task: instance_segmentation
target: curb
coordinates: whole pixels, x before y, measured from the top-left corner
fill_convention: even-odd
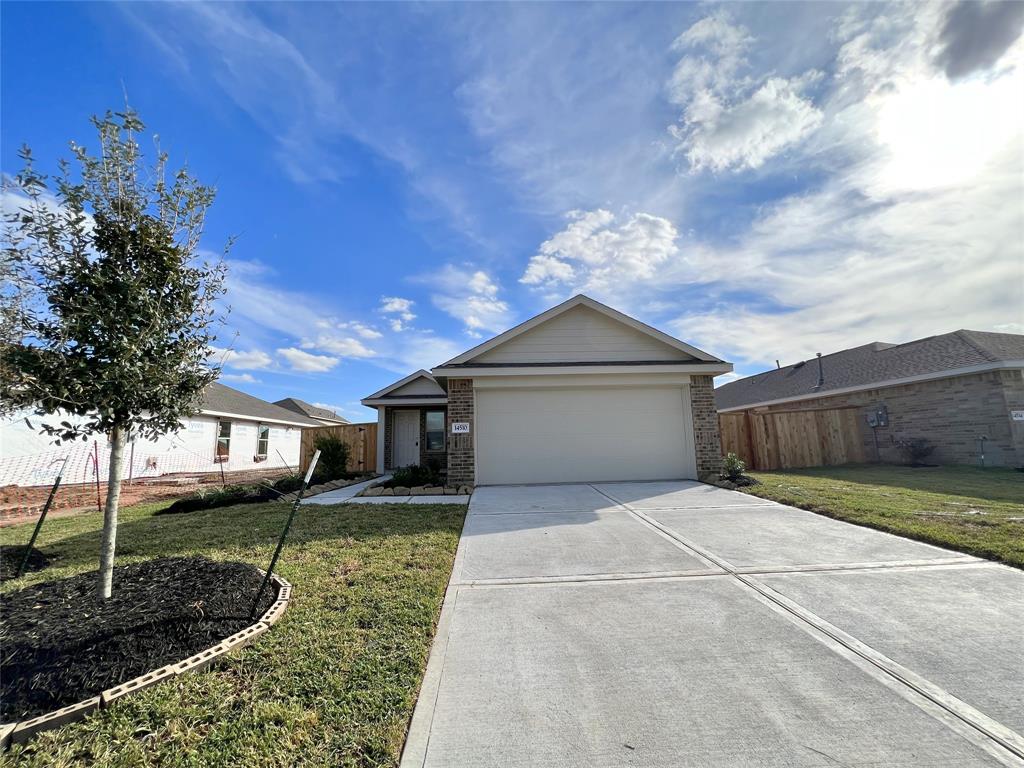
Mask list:
[[[51,712],[18,722],[0,724],[0,750],[7,750],[10,745],[23,743],[38,733],[81,720],[96,709],[105,708],[125,696],[182,674],[201,670],[209,666],[224,654],[250,644],[269,629],[280,618],[291,599],[292,585],[280,576],[274,574],[270,580],[277,588],[277,598],[263,615],[253,624],[210,647],[181,661],[151,671],[104,691],[98,695]]]

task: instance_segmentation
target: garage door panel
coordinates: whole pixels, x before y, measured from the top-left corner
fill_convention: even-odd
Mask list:
[[[684,389],[678,387],[610,387],[478,390],[476,394],[477,452],[477,482],[484,484],[660,479],[694,477],[692,434],[684,407]]]

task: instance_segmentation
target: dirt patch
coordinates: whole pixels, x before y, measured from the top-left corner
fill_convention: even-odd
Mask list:
[[[114,569],[112,599],[104,601],[96,597],[97,572],[90,572],[68,579],[41,584],[3,595],[0,625],[0,722],[10,722],[34,716],[83,700],[144,673],[195,654],[254,623],[248,613],[263,576],[253,565],[194,558],[163,558]],[[258,614],[268,609],[276,594],[270,585],[258,607]]]
[[[0,582],[14,578],[24,558],[26,549],[25,545],[10,547],[0,547]],[[48,566],[50,560],[41,551],[33,547],[29,555],[25,570],[26,573],[39,571]]]

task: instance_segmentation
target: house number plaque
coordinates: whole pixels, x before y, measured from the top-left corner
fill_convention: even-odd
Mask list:
[[[466,422],[453,422],[451,425],[451,430],[452,434],[470,434],[470,424]]]

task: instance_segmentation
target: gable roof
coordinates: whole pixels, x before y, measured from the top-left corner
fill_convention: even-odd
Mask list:
[[[1004,367],[1024,367],[1024,335],[959,330],[901,344],[876,342],[822,356],[823,385],[818,389],[818,364],[815,358],[779,369],[771,370],[725,384],[715,390],[716,407],[721,411],[819,397],[834,393],[894,385],[909,380],[936,378]]]
[[[296,398],[284,398],[284,399],[276,401],[273,404],[316,420],[323,420],[336,422],[340,424],[349,424],[349,420],[339,415],[334,411],[328,409],[315,406]]]
[[[301,427],[306,426],[310,427],[321,426],[318,422],[276,405],[220,383],[212,382],[204,391],[201,404],[201,412],[208,414],[241,417],[256,420],[271,421]]]
[[[462,368],[505,367],[521,367],[524,363],[487,363],[475,362],[477,358],[557,317],[581,306],[591,309],[686,355],[692,359],[688,362],[726,364],[721,360],[703,351],[584,295],[580,294],[494,337],[447,361],[434,369],[439,375],[449,370]],[[612,364],[618,365],[635,364],[667,364],[665,360],[638,360],[595,361],[584,363],[569,361],[559,363],[539,362],[526,364],[539,367],[548,366]]]
[[[371,406],[389,404],[445,404],[447,400],[447,394],[429,371],[421,369],[362,399],[360,403],[366,406]]]

